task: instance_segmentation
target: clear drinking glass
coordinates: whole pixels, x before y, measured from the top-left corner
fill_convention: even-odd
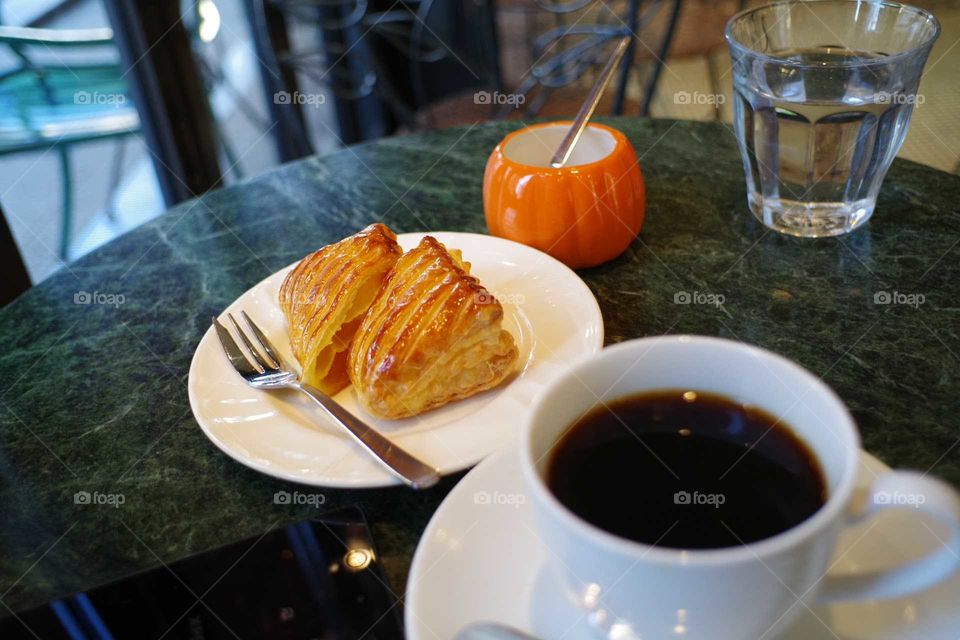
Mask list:
[[[725,33],[733,61],[735,128],[745,168],[749,208],[766,226],[788,234],[809,237],[831,236],[850,232],[872,216],[881,182],[906,135],[913,107],[924,99],[917,95],[922,69],[941,28],[931,12],[885,0],[809,0],[780,2],[740,12],[728,22]]]

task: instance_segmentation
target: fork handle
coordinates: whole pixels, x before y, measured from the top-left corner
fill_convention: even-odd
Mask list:
[[[321,406],[325,412],[347,430],[357,442],[373,455],[383,466],[409,486],[415,489],[425,489],[439,482],[440,476],[436,469],[426,464],[390,440],[349,412],[320,390],[308,384],[296,384],[295,387],[309,396]]]

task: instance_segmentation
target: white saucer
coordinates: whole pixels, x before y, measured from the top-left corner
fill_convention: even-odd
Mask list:
[[[433,516],[416,550],[408,580],[405,623],[408,640],[448,640],[473,621],[494,621],[508,624],[550,640],[596,640],[596,636],[574,609],[566,607],[545,564],[551,552],[538,539],[531,506],[525,500],[517,452],[508,449],[488,458],[467,475],[450,493]],[[804,612],[798,625],[780,640],[957,640],[960,629],[960,575],[912,598],[830,606]],[[874,527],[874,521],[843,533],[832,572],[863,571],[887,567],[942,545],[935,535],[944,535],[936,524],[893,510],[884,512]],[[861,491],[866,488],[872,478],[888,470],[882,462],[864,452],[861,457]]]
[[[451,248],[459,248],[472,267],[471,271],[504,306],[504,327],[514,336],[520,352],[519,373],[498,388],[406,420],[390,421],[374,419],[359,407],[352,388],[346,388],[335,400],[445,475],[467,468],[514,439],[531,397],[574,361],[599,351],[603,342],[603,323],[599,307],[588,287],[573,271],[544,253],[504,239],[478,234],[440,232],[431,234]],[[196,349],[189,373],[189,397],[194,416],[208,438],[231,458],[271,476],[311,485],[350,488],[387,486],[399,483],[308,400],[292,392],[266,392],[250,388],[231,367],[211,327]],[[295,361],[290,352],[285,320],[278,303],[278,290],[292,264],[257,284],[232,303],[224,313],[246,310],[290,363]],[[398,235],[399,244],[406,250],[415,246],[425,234]]]

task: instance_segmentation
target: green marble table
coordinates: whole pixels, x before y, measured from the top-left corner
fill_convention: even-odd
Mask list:
[[[273,494],[287,485],[236,464],[209,443],[191,416],[185,387],[192,354],[211,317],[254,283],[304,254],[380,219],[399,232],[430,230],[485,231],[481,202],[481,179],[487,153],[514,124],[496,124],[389,139],[288,165],[254,180],[181,205],[70,266],[0,311],[0,615],[315,515],[311,507],[274,505]],[[601,303],[608,342],[664,333],[699,333],[746,341],[785,354],[824,378],[848,403],[862,431],[865,448],[894,467],[917,467],[960,486],[960,424],[957,417],[960,367],[960,178],[898,160],[885,181],[875,217],[866,227],[840,239],[802,240],[769,233],[747,212],[741,166],[732,132],[721,124],[623,119],[609,121],[630,136],[641,158],[648,189],[647,220],[640,237],[617,261],[580,273]],[[459,476],[421,494],[406,490],[325,491],[327,508],[360,503],[371,522],[393,589],[402,594],[412,552],[431,514]],[[118,507],[74,504],[78,491],[123,494],[125,503]],[[112,296],[114,304],[81,304],[83,292]],[[675,303],[687,293],[693,301],[724,298],[724,305]]]

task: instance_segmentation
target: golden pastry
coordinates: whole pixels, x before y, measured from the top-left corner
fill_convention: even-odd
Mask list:
[[[349,384],[346,366],[348,348],[364,315],[374,300],[386,274],[402,254],[394,233],[383,224],[372,224],[356,234],[308,255],[287,275],[280,289],[279,302],[287,321],[292,349],[302,368],[302,380],[328,394],[334,394]]]
[[[434,238],[426,236],[418,246],[401,257],[386,277],[380,292],[356,333],[349,353],[348,372],[362,405],[372,414],[387,418],[407,417],[496,386],[508,376],[519,355],[513,337],[501,327],[503,312],[501,305],[469,272],[470,264],[462,261],[459,250],[449,251]]]

